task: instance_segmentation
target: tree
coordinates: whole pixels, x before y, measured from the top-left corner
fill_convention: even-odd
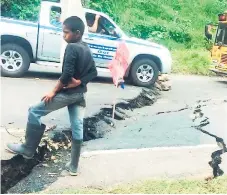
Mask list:
[[[40,0],[2,0],[1,3],[1,15],[5,17],[10,17],[18,19],[26,20],[37,21],[38,19],[39,10],[40,6]]]

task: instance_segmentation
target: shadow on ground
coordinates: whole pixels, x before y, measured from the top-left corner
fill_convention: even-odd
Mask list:
[[[226,85],[227,88],[227,80],[223,81],[219,81],[217,82],[225,85]]]
[[[42,79],[51,80],[55,80],[59,79],[59,78],[61,74],[62,73],[50,72],[43,72],[29,71],[28,74],[27,72],[23,78],[36,79]],[[104,83],[111,84],[113,83],[111,78],[101,77],[99,77],[95,79],[91,82],[96,83]]]
[[[24,78],[35,79],[42,79],[51,80],[55,80],[59,79],[59,78],[61,74],[62,73],[54,72],[41,72],[33,71],[29,71],[29,72],[25,74]],[[98,83],[109,84],[113,84],[112,78],[104,77],[99,77],[95,78],[92,82],[93,83]],[[130,85],[131,84],[129,80],[125,79],[127,80],[125,81],[127,85]]]

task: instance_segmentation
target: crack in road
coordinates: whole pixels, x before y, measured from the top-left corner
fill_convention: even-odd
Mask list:
[[[210,124],[209,118],[205,116],[203,112],[202,113],[202,108],[205,107],[212,105],[217,105],[217,100],[221,100],[219,104],[227,103],[227,100],[223,98],[224,99],[212,99],[200,100],[196,101],[197,106],[195,108],[188,106],[188,105],[182,108],[175,110],[170,110],[166,111],[158,112],[154,115],[157,115],[173,113],[181,112],[187,110],[191,109],[190,110],[194,109],[193,114],[192,120],[194,123],[197,119],[201,119],[199,125],[195,125],[190,127],[194,128],[202,133],[212,137],[215,138],[217,145],[222,149],[213,152],[211,155],[211,161],[208,162],[208,163],[213,170],[213,176],[214,178],[220,176],[224,174],[224,172],[225,171],[221,170],[220,165],[222,162],[222,160],[221,155],[222,155],[227,152],[227,147],[225,141],[224,143],[224,139],[208,132],[209,131],[204,130],[203,128]],[[214,100],[213,104],[212,101],[212,100]],[[209,105],[208,103],[209,101]]]
[[[8,189],[12,187],[17,184],[20,180],[30,174],[33,168],[37,165],[44,160],[44,157],[47,152],[47,145],[42,145],[38,147],[37,151],[32,159],[28,159],[30,160],[24,158],[20,155],[16,155],[12,158],[8,160],[1,160],[1,193],[6,193]]]
[[[187,110],[191,110],[195,108],[192,106],[185,105],[187,106],[184,107],[179,109],[173,110],[163,111],[155,113],[155,115],[167,114],[172,113],[181,112]],[[197,104],[201,103],[205,103],[210,102],[213,100],[211,99],[207,99],[205,100],[200,100],[196,101]],[[208,104],[200,104],[200,107],[206,107],[212,105],[217,105],[217,104],[215,101],[214,103]],[[221,100],[220,104],[225,103],[227,103],[227,100],[223,99],[218,99]]]
[[[133,111],[134,109],[152,105],[156,101],[160,94],[159,90],[155,89],[143,89],[141,93],[135,98],[127,100],[123,102],[116,104],[116,110],[114,114],[115,120],[111,118],[113,109],[110,107],[102,108],[99,113],[91,117],[84,119],[84,141],[88,141],[93,139],[97,139],[103,137],[105,133],[109,131],[109,128],[114,128],[116,121],[131,117],[127,115],[126,110],[130,110]],[[35,166],[41,162],[46,154],[49,152],[47,148],[47,143],[44,142],[45,144],[39,147],[34,159],[30,160],[23,159],[23,156],[16,156],[9,160],[2,160],[1,163],[2,168],[1,173],[2,176],[1,181],[1,189],[2,193],[6,193],[7,190],[17,184],[20,180],[29,175],[34,166]],[[195,128],[203,133],[204,133],[215,138],[219,146],[222,146],[221,150],[214,151],[211,155],[212,160],[208,163],[213,169],[213,173],[214,177],[220,176],[224,173],[219,166],[221,163],[221,155],[225,152],[227,152],[226,145],[223,139],[204,130],[202,128],[209,125],[209,118],[205,117],[198,126],[192,126]],[[208,100],[201,100],[197,101],[198,105],[194,111],[195,119],[203,117],[204,113],[202,112],[201,108],[209,105],[200,103],[206,103],[211,101],[211,99]],[[55,142],[63,142],[69,139],[69,134],[65,130],[61,133],[57,132],[53,138]],[[160,116],[161,114],[179,112],[194,108],[187,106],[177,110],[173,110],[162,112],[155,113]],[[103,129],[101,131],[99,125],[100,121],[104,123]],[[225,99],[224,102],[227,102]]]
[[[201,132],[214,138],[215,138],[217,145],[222,149],[214,151],[211,155],[211,161],[208,162],[208,163],[213,170],[213,177],[215,178],[224,174],[224,172],[220,167],[221,162],[222,164],[222,159],[221,155],[222,155],[227,152],[227,148],[223,138],[217,136],[203,129],[205,127],[210,124],[209,118],[205,116],[203,112],[202,111],[202,106],[199,104],[203,101],[197,101],[198,105],[195,108],[193,113],[195,117],[194,118],[192,121],[195,122],[195,120],[204,118],[205,119],[201,120],[199,124],[194,126],[190,126]],[[225,99],[224,102],[226,102]]]
[[[116,125],[116,121],[123,120],[130,117],[126,112],[128,111],[132,111],[137,108],[141,108],[147,106],[149,106],[156,102],[158,97],[160,96],[160,92],[155,88],[151,89],[142,89],[142,91],[137,97],[132,99],[126,100],[123,102],[117,103],[114,115],[114,119],[112,119],[112,114],[113,110],[112,107],[107,108],[102,108],[99,113],[91,117],[84,119],[84,141],[88,141],[93,139],[102,138],[105,134],[106,131],[109,131],[109,127],[114,128]],[[102,124],[106,127],[104,127],[101,131],[99,127],[100,122],[104,122],[104,124]],[[109,126],[104,125],[106,124]]]
[[[174,113],[175,112],[179,112],[190,109],[190,107],[186,107],[179,109],[175,110],[171,110],[167,111],[157,112],[156,115],[165,114]]]
[[[124,110],[129,110],[133,111],[134,109],[152,105],[156,101],[160,94],[160,92],[155,88],[152,89],[142,89],[142,92],[136,97],[116,104],[116,110],[114,114],[115,120],[111,119],[113,108],[102,108],[99,113],[91,117],[84,119],[84,141],[89,141],[89,140],[101,138],[109,128],[106,126],[102,126],[103,128],[100,133],[100,126],[97,124],[101,122],[113,128],[115,125],[115,121],[120,120],[124,120],[125,118],[129,117]],[[42,161],[43,161],[45,156],[50,154],[48,147],[48,140],[42,139],[44,144],[38,147],[38,151],[35,155],[33,159],[28,160],[24,159],[21,155],[17,155],[12,158],[8,160],[1,160],[1,192],[6,193],[8,189],[12,187],[18,183],[22,179],[29,175],[33,168],[37,165]],[[52,138],[52,141],[57,142],[68,142],[69,139],[71,139],[71,130],[61,132],[57,131]]]

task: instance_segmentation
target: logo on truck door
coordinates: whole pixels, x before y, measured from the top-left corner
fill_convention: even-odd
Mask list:
[[[110,47],[101,45],[93,44],[88,44],[92,51],[93,55],[93,57],[97,59],[112,60],[113,56],[114,56],[116,51],[116,47]]]

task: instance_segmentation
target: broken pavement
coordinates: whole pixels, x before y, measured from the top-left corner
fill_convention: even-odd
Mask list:
[[[29,160],[24,159],[22,156],[14,156],[11,158],[1,159],[1,175],[2,179],[1,184],[1,191],[4,193],[10,188],[12,187],[19,181],[28,175],[32,171],[33,167],[39,164],[40,162],[53,160],[54,162],[58,159],[52,155],[59,150],[66,149],[70,149],[71,143],[70,144],[71,135],[70,130],[66,131],[53,131],[57,127],[56,126],[47,129],[45,134],[37,151],[33,159]],[[157,99],[160,95],[159,89],[154,88],[152,89],[142,89],[141,93],[136,97],[132,99],[125,100],[116,104],[116,109],[114,119],[112,119],[112,108],[102,108],[98,113],[91,117],[85,118],[84,123],[84,141],[88,141],[94,139],[101,138],[106,132],[110,131],[109,129],[115,127],[115,120],[123,120],[127,117],[129,117],[124,110],[129,111],[133,111],[134,109],[152,105]],[[5,126],[5,133],[15,138],[19,138],[15,141],[23,142],[23,136],[16,136],[12,133]],[[97,125],[101,122],[105,123],[102,130],[104,132],[99,132],[101,128]],[[4,146],[1,148],[5,148]]]
[[[201,170],[208,171],[205,176],[213,172],[212,171],[208,164],[212,151],[217,148],[215,141],[207,136],[203,135],[191,127],[193,123],[190,118],[191,113],[197,100],[202,100],[213,99],[211,100],[222,99],[225,97],[225,85],[222,83],[210,78],[188,77],[190,78],[178,76],[174,78],[173,87],[171,91],[162,94],[162,98],[157,101],[152,107],[147,107],[136,109],[131,113],[131,117],[117,122],[117,126],[115,130],[110,132],[100,139],[90,141],[84,144],[83,150],[88,152],[96,150],[109,150],[137,148],[162,147],[176,146],[180,152],[182,146],[192,145],[191,147],[202,144],[215,144],[211,151],[207,149],[197,153],[195,150],[192,150],[193,154],[198,154],[197,158],[203,157],[202,164],[205,163]],[[58,162],[51,164],[49,164],[47,168],[45,162],[43,167],[36,167],[28,177],[20,182],[9,191],[12,192],[19,192],[26,185],[27,192],[32,192],[32,190],[38,191],[48,187],[52,182],[57,181],[61,172],[60,168],[64,167],[64,160],[56,155]],[[218,102],[217,105],[210,104],[204,107],[204,111],[212,121],[206,130],[215,130],[215,133],[224,134],[222,129],[227,124],[222,122],[226,120],[224,118],[225,106],[224,102]],[[159,152],[164,157],[159,160],[165,161],[169,159],[167,152]],[[189,158],[192,153],[182,152]],[[39,180],[38,184],[34,183],[33,180]],[[151,167],[149,174],[154,171]],[[155,163],[151,165],[157,169]],[[44,182],[42,176],[46,176]],[[148,153],[153,155],[153,157],[157,157],[152,153]],[[196,166],[200,168],[199,162]],[[98,154],[98,159],[102,158]],[[107,164],[106,168],[110,168]],[[179,173],[177,169],[175,173]],[[82,165],[81,170],[84,170]],[[191,165],[187,164],[186,167]],[[161,112],[161,114],[156,114]]]

